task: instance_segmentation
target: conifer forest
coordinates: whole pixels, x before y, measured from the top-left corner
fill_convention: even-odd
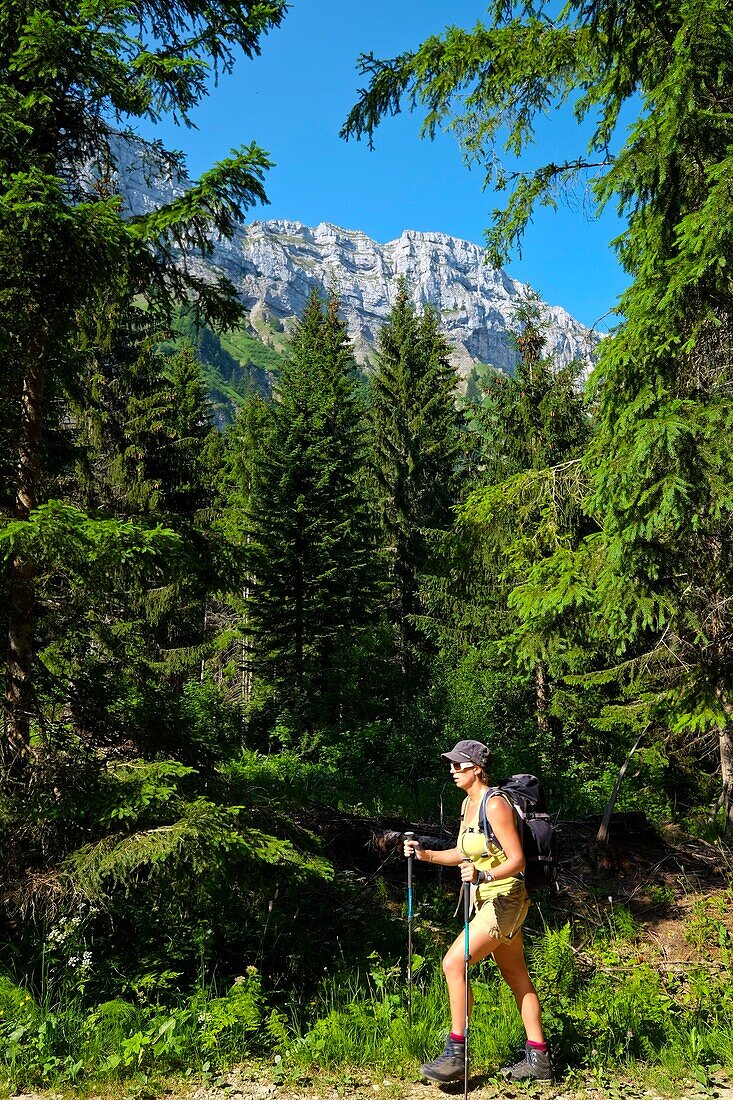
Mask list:
[[[267,393],[241,397],[231,424],[217,425],[201,359],[201,334],[237,332],[243,308],[231,283],[206,280],[187,256],[204,254],[265,200],[272,163],[253,135],[161,208],[126,215],[115,176],[114,143],[171,114],[184,123],[220,74],[263,53],[288,15],[285,0],[0,0],[0,616],[4,699],[0,746],[0,1091],[152,1089],[172,1075],[207,1082],[249,1058],[280,1082],[326,1073],[411,1079],[447,1029],[440,955],[457,934],[457,875],[417,865],[408,1017],[404,830],[439,846],[456,832],[459,804],[439,755],[464,738],[490,747],[497,779],[525,771],[540,776],[560,835],[559,889],[533,906],[524,937],[560,1076],[695,1083],[702,1093],[733,1068],[733,856],[733,14],[728,0],[493,0],[473,30],[454,26],[390,60],[364,54],[342,139],[371,141],[400,109],[414,109],[429,134],[448,128],[506,203],[486,219],[489,262],[503,264],[537,210],[583,189],[596,207],[618,210],[625,228],[613,244],[629,280],[591,371],[548,354],[544,306],[528,291],[513,321],[518,364],[513,376],[484,365],[465,383],[453,365],[438,313],[401,280],[370,364],[356,360],[335,294],[312,293]],[[520,1018],[489,960],[477,971],[471,1060],[489,1078],[522,1037]],[[526,168],[541,116],[569,103],[585,135],[567,161]],[[145,146],[156,172],[183,168],[183,156],[154,141]]]

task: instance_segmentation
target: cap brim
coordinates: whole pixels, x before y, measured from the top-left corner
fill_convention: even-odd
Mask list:
[[[473,763],[466,753],[457,753],[451,750],[450,752],[442,753],[441,758],[449,762],[462,763]]]

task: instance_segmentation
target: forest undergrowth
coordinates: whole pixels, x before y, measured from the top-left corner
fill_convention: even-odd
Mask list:
[[[236,1095],[230,1071],[246,1062],[258,1078],[282,1090],[336,1087],[339,1095],[354,1084],[393,1082],[396,1089],[418,1079],[417,1066],[436,1052],[446,1028],[446,1000],[439,954],[460,927],[451,914],[454,884],[417,881],[412,1025],[408,1017],[405,951],[378,931],[380,919],[404,927],[400,863],[393,862],[391,871],[368,886],[376,919],[367,929],[360,962],[343,956],[312,986],[307,998],[263,988],[262,973],[252,964],[232,983],[221,989],[214,975],[203,975],[190,996],[166,999],[163,980],[146,992],[144,987],[93,1005],[83,990],[92,959],[68,957],[78,985],[61,993],[0,978],[0,1058],[3,1096],[34,1088],[55,1088],[84,1094],[139,1096],[191,1089],[218,1089]],[[609,1095],[633,1082],[667,1095],[693,1087],[710,1096],[733,1068],[733,988],[729,980],[733,923],[726,850],[700,840],[656,839],[653,830],[631,860],[622,841],[591,868],[581,822],[573,824],[573,845],[561,866],[561,890],[555,899],[540,898],[527,923],[526,946],[530,969],[544,1005],[545,1021],[563,1090],[597,1087]],[[499,1068],[522,1044],[521,1025],[509,992],[489,960],[474,975],[475,1011],[470,1035],[474,1083],[493,1089]],[[50,931],[49,948],[76,935],[73,920]],[[353,872],[354,882],[364,884],[369,877]]]

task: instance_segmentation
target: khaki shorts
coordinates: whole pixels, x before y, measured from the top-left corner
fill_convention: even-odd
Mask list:
[[[521,882],[509,894],[498,895],[483,902],[477,901],[476,921],[484,931],[501,942],[511,942],[521,929],[528,912],[531,903],[525,887]]]

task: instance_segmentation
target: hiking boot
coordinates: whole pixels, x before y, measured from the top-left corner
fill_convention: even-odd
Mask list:
[[[524,1049],[521,1059],[514,1064],[504,1067],[500,1072],[502,1076],[511,1081],[526,1080],[530,1079],[551,1081],[554,1075],[550,1056],[548,1051],[542,1051],[527,1045]]]
[[[464,1078],[464,1042],[457,1041],[448,1036],[444,1050],[435,1060],[420,1067],[420,1074],[428,1080],[439,1083],[448,1083]]]

